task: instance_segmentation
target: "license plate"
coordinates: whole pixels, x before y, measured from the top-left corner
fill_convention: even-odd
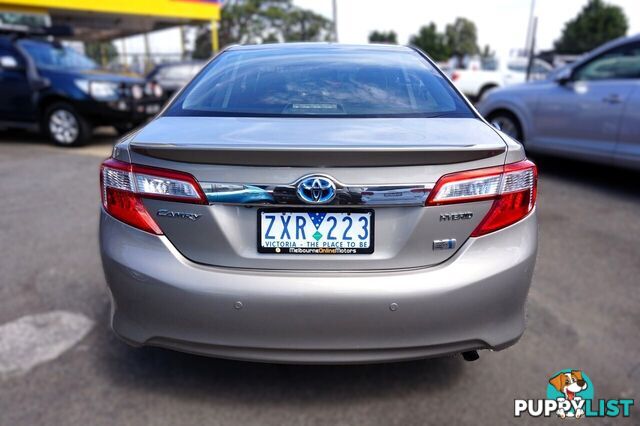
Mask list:
[[[308,209],[304,210],[286,209],[282,210],[268,209],[259,209],[258,214],[258,252],[263,253],[288,254],[369,254],[374,252],[374,214],[373,210],[335,209]]]

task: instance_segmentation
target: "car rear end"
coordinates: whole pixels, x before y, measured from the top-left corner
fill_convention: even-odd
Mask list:
[[[155,345],[208,355],[262,361],[319,363],[369,362],[419,358],[485,348],[500,349],[514,343],[524,331],[524,305],[533,270],[537,242],[535,210],[536,170],[517,144],[501,136],[473,113],[432,66],[414,50],[397,48],[324,46],[241,48],[225,52],[198,77],[160,117],[115,147],[113,157],[102,164],[101,175],[103,203],[100,232],[103,263],[112,298],[112,325],[117,334],[134,345]],[[268,72],[293,62],[299,65],[284,79]],[[303,60],[314,71],[313,84],[305,82]],[[391,95],[396,88],[408,91],[407,104]],[[370,65],[382,54],[393,66]],[[388,104],[372,109],[372,97]],[[428,70],[428,75],[416,73],[416,67]],[[237,65],[251,62],[251,70]]]

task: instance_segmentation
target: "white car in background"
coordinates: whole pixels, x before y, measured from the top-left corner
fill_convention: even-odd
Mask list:
[[[496,88],[525,82],[529,58],[520,57],[504,60],[493,58],[480,59],[476,58],[459,61],[451,59],[449,76],[459,90],[473,101],[479,101],[491,90]],[[547,62],[535,58],[531,74],[531,80],[541,80],[553,69]]]

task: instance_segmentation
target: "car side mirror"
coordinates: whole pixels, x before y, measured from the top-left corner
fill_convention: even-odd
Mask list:
[[[570,67],[559,72],[555,77],[555,81],[560,85],[565,85],[571,81],[572,79],[572,69],[571,71]]]
[[[8,70],[16,70],[20,68],[20,66],[17,60],[12,56],[0,56],[0,68]]]

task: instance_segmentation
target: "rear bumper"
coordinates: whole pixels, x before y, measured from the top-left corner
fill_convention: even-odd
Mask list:
[[[526,219],[500,231],[467,241],[449,261],[435,267],[394,271],[347,272],[273,271],[208,267],[193,263],[182,256],[165,237],[154,236],[125,225],[102,212],[100,231],[103,266],[112,297],[111,321],[114,332],[133,345],[153,345],[206,355],[248,360],[278,362],[323,363],[379,362],[436,356],[476,349],[501,349],[514,343],[524,331],[524,307],[532,276],[537,248],[537,224],[534,210]]]

